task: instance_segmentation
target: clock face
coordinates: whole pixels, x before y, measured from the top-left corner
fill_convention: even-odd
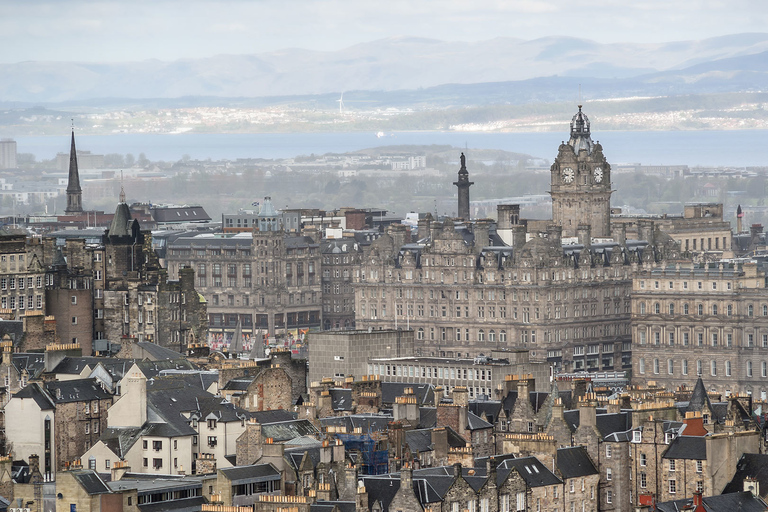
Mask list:
[[[568,184],[572,183],[574,179],[575,175],[575,173],[573,169],[569,167],[566,167],[562,172],[562,178],[565,183]]]
[[[601,183],[603,179],[603,171],[600,167],[596,167],[593,173],[595,182],[597,183]]]

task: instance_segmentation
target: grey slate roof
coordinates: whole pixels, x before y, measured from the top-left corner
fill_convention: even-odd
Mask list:
[[[190,498],[178,499],[141,505],[138,507],[141,512],[166,512],[170,511],[175,512],[198,512],[201,510],[202,504],[206,503],[205,497],[200,496]]]
[[[536,457],[525,457],[521,458],[506,459],[497,467],[497,485],[501,485],[512,470],[516,470],[526,482],[528,486],[533,487],[562,484],[562,481],[548,469]]]
[[[27,370],[30,379],[39,377],[45,369],[45,357],[43,353],[14,353],[12,357],[12,363],[20,375],[23,370]]]
[[[417,453],[429,451],[433,451],[432,440],[432,429],[417,429],[413,430],[409,430],[405,432],[405,439],[412,452]],[[463,438],[450,427],[446,427],[448,444],[449,448],[462,448],[466,446],[466,440]]]
[[[233,485],[244,483],[260,482],[274,480],[280,480],[282,474],[271,464],[261,464],[241,466],[237,466],[219,469],[219,472],[229,479]]]
[[[470,430],[477,430],[491,428],[494,426],[471,412],[467,412],[467,419],[468,423],[467,428]]]
[[[211,217],[207,214],[202,206],[186,206],[182,207],[151,208],[152,218],[158,223],[191,222],[210,221]]]
[[[93,470],[77,470],[72,472],[72,475],[89,495],[104,494],[111,493],[110,489],[97,473]]]
[[[745,478],[752,478],[757,480],[762,494],[768,487],[768,454],[750,454],[744,453],[738,461],[733,478],[729,484],[723,489],[723,494],[728,493],[738,492],[743,490],[743,482]]]
[[[180,353],[165,347],[163,347],[157,344],[148,342],[138,342],[135,344],[145,351],[155,360],[173,360],[182,359],[184,356]]]
[[[41,410],[53,410],[55,407],[54,403],[50,396],[46,393],[36,381],[26,386],[17,393],[13,395],[14,398],[33,399]]]
[[[297,437],[317,435],[320,433],[314,425],[307,420],[293,420],[281,422],[262,424],[262,436],[265,438],[273,438],[276,443],[287,441]]]
[[[686,411],[692,411],[701,412],[705,407],[712,410],[712,406],[701,377],[699,376],[694,388]]]
[[[346,427],[348,433],[354,432],[355,428],[360,428],[363,434],[367,434],[375,432],[386,431],[389,423],[393,421],[392,415],[378,414],[356,414],[354,415],[348,415],[323,418],[319,420],[324,427],[329,425]]]
[[[418,405],[430,405],[434,404],[434,385],[423,383],[419,384],[392,382],[381,382],[382,394],[382,404],[394,404],[397,397],[404,395],[405,388],[411,388],[417,399]]]
[[[742,492],[744,491],[705,497],[702,501],[704,508],[707,512],[732,512],[736,511],[745,512],[761,512],[766,510],[766,503],[758,497],[753,496],[750,492]],[[692,503],[692,499],[677,500],[655,504],[657,512],[679,512]]]
[[[704,460],[707,458],[706,451],[706,438],[702,436],[683,436],[685,435],[674,438],[669,447],[663,455],[664,459],[683,459]]]
[[[580,477],[597,474],[598,472],[587,452],[584,446],[561,448],[557,450],[556,457],[556,464],[562,475],[565,479]]]
[[[46,390],[56,404],[63,403],[80,402],[109,399],[113,396],[103,388],[94,377],[89,379],[79,379],[56,381],[51,381],[46,383]]]

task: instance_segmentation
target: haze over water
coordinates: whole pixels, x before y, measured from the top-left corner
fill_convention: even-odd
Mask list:
[[[530,133],[424,132],[394,132],[378,138],[374,133],[279,133],[257,134],[146,134],[77,135],[77,148],[97,154],[116,153],[138,155],[143,152],[149,160],[177,161],[187,154],[193,159],[232,160],[243,158],[279,159],[311,154],[342,153],[380,146],[399,145],[451,145],[458,148],[497,149],[527,154],[553,161],[559,144],[568,137],[567,124],[562,132]],[[592,138],[602,144],[607,158],[612,164],[639,163],[646,165],[733,166],[768,166],[768,147],[765,143],[768,132],[759,130],[717,131],[647,131],[637,132],[593,130]],[[38,160],[53,159],[57,153],[69,151],[69,133],[59,137],[16,137],[18,153],[33,153]]]

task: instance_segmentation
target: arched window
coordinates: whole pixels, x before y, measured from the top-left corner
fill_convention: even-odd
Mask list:
[[[494,330],[490,330],[488,334],[488,341],[492,343],[495,342],[495,332]]]
[[[483,330],[481,328],[478,332],[478,341],[480,342],[484,342],[485,340],[485,334]]]
[[[660,314],[660,303],[656,302],[654,306],[654,311],[656,314]]]
[[[640,305],[640,314],[643,315],[646,313],[646,304],[643,302],[641,302]]]
[[[422,340],[424,339],[424,330],[423,328],[419,328],[417,332],[417,339]]]
[[[507,341],[507,337],[506,332],[505,330],[501,330],[499,333],[499,341],[502,342],[502,343]]]
[[[640,358],[639,361],[639,372],[642,374],[646,373],[645,372],[645,363],[644,358]]]
[[[717,315],[718,313],[718,307],[715,303],[713,306],[712,304],[712,313],[713,315]]]
[[[753,370],[752,363],[751,361],[747,361],[746,366],[746,376],[748,377],[752,377],[753,375]]]
[[[698,315],[703,315],[703,306],[704,305],[700,304],[698,306]]]
[[[653,370],[654,374],[659,374],[659,359],[657,358],[656,357],[653,361]]]
[[[683,313],[684,315],[688,315],[689,313],[689,307],[688,303],[685,303],[683,306]]]
[[[669,315],[674,315],[675,311],[675,308],[674,303],[670,303],[669,306]]]

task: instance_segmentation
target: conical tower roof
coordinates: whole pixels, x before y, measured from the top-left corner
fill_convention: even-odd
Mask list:
[[[570,138],[568,143],[577,155],[581,149],[587,150],[588,154],[591,154],[594,146],[590,132],[590,122],[587,116],[582,111],[582,105],[578,105],[578,111],[573,117],[570,126]]]
[[[130,224],[132,220],[132,216],[129,208],[125,201],[125,195],[121,188],[120,199],[110,226],[108,234],[111,237],[131,236]]]
[[[712,412],[712,405],[703,383],[702,378],[699,376],[692,393],[686,412],[693,411],[700,412],[706,409]]]

